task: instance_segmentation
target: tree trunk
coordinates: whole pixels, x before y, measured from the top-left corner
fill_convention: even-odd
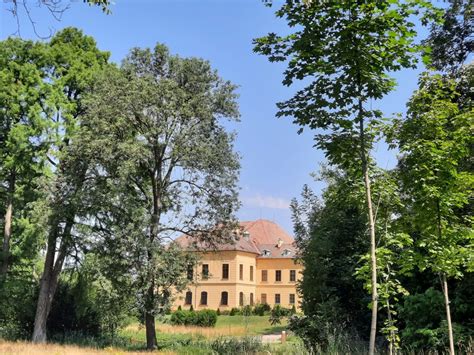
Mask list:
[[[67,252],[67,239],[69,238],[73,223],[73,218],[70,218],[66,223],[62,238],[61,245],[58,254],[56,258],[56,246],[58,238],[58,222],[56,224],[53,231],[48,239],[48,243],[44,269],[40,284],[40,290],[37,303],[33,333],[32,338],[32,342],[37,343],[45,343],[47,340],[47,322],[54,296],[58,283],[59,277]]]
[[[13,203],[14,194],[15,188],[15,180],[16,176],[13,170],[10,175],[9,182],[9,186],[7,194],[6,210],[4,218],[4,235],[2,247],[2,264],[0,270],[0,280],[4,279],[6,278],[9,266],[10,242],[12,234]]]
[[[371,185],[369,175],[367,154],[365,150],[365,137],[363,113],[362,101],[359,99],[359,134],[361,149],[362,171],[366,195],[366,199],[368,214],[370,237],[370,251],[371,273],[372,308],[370,338],[369,343],[369,355],[373,355],[375,352],[375,344],[377,328],[378,297],[377,282],[377,271],[376,248],[375,226],[372,203],[371,192]]]
[[[147,299],[145,303],[145,322],[146,332],[147,350],[153,350],[157,348],[157,343],[155,322],[154,309],[154,283],[152,283],[147,292]]]
[[[445,302],[446,314],[447,322],[448,326],[449,340],[450,350],[450,354],[453,355],[455,354],[454,343],[453,331],[452,327],[451,316],[450,307],[449,294],[447,281],[445,272],[442,275],[442,285]]]

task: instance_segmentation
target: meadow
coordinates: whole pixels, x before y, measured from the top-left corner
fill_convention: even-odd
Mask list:
[[[162,354],[202,354],[231,353],[230,349],[240,345],[243,351],[258,348],[264,353],[281,354],[296,354],[302,351],[296,351],[296,338],[288,337],[288,345],[276,344],[268,344],[260,345],[260,337],[264,335],[279,334],[286,329],[286,319],[279,325],[270,325],[267,316],[229,316],[221,315],[218,319],[215,327],[209,328],[193,326],[174,326],[167,323],[165,319],[157,322],[157,333],[159,348],[153,353]],[[14,342],[0,341],[0,354],[13,355],[21,354],[34,355],[44,355],[109,354],[114,355],[125,354],[129,355],[143,353],[146,347],[145,327],[137,322],[133,322],[121,330],[114,341],[106,346],[95,339],[72,335],[64,338],[61,344],[55,343],[36,345],[26,342]]]

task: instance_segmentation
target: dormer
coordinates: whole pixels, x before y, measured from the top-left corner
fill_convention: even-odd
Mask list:
[[[283,256],[287,256],[291,255],[292,251],[291,253],[291,250],[287,249],[284,249],[281,255]]]
[[[264,257],[268,257],[272,255],[271,254],[270,250],[266,249],[265,248],[262,252],[262,256]]]

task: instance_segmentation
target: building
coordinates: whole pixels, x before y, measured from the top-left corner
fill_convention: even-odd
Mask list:
[[[293,239],[283,229],[273,222],[260,219],[260,220],[240,223],[242,232],[237,235],[235,244],[222,244],[212,251],[199,251],[200,259],[196,267],[188,272],[188,278],[193,280],[185,291],[176,298],[173,309],[180,306],[184,309],[192,305],[195,310],[207,308],[213,309],[228,310],[232,308],[259,303],[265,303],[271,306],[278,304],[284,307],[299,307],[299,300],[296,288],[296,284],[300,277],[302,266],[295,262],[295,256],[296,250]],[[184,247],[189,247],[193,241],[187,236],[180,236],[176,241]]]

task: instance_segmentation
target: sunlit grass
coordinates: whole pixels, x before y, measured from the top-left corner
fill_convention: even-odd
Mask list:
[[[138,354],[143,355],[143,352],[132,352],[114,348],[97,349],[70,345],[48,344],[34,344],[27,342],[9,342],[0,340],[0,354],[5,355],[81,355],[129,355]],[[157,351],[156,354],[177,354],[176,352],[170,351]]]
[[[275,326],[271,326],[267,316],[251,316],[247,317],[243,316],[219,316],[215,327],[181,326],[176,326],[169,324],[157,322],[157,331],[159,340],[166,341],[169,335],[173,335],[174,340],[177,337],[186,338],[186,335],[193,340],[198,340],[215,338],[221,336],[236,336],[273,334],[278,333],[286,328],[286,320],[283,320],[281,325]],[[133,323],[125,328],[120,334],[128,338],[133,342],[145,341],[145,331],[144,326],[137,323]]]

